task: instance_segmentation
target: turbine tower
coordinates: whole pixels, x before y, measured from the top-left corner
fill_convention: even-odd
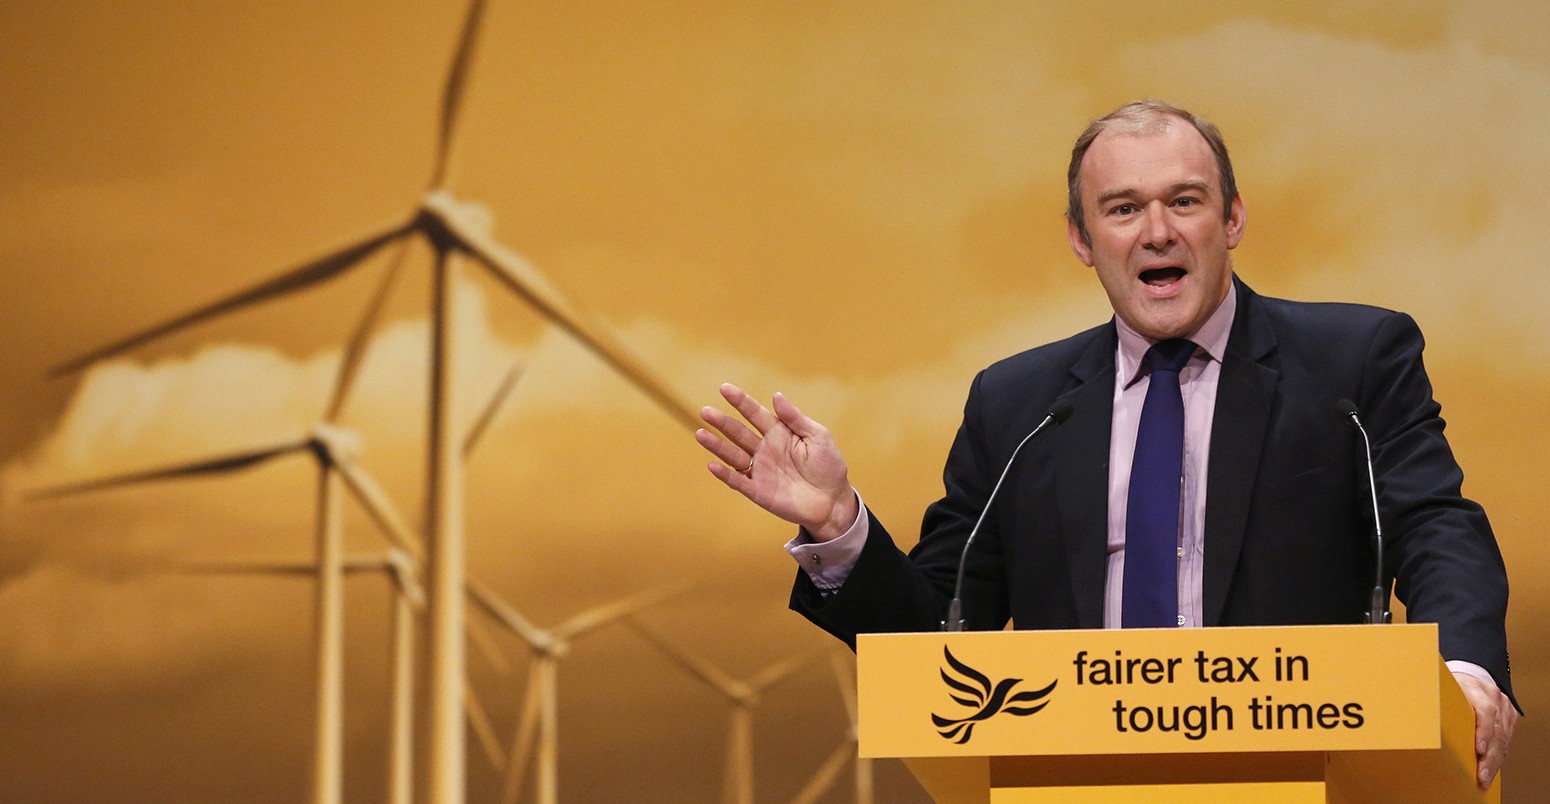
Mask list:
[[[474,601],[495,620],[525,642],[532,653],[526,690],[511,749],[502,800],[507,804],[515,804],[523,786],[528,761],[536,750],[538,771],[536,797],[540,804],[557,804],[558,793],[558,662],[568,653],[573,640],[686,591],[688,584],[677,584],[585,610],[548,629],[540,629],[496,593],[470,577],[468,590]]]
[[[859,722],[857,712],[857,697],[853,654],[843,649],[830,649],[830,663],[848,718],[847,738],[830,754],[802,789],[792,800],[792,804],[813,804],[835,784],[846,763],[854,759],[854,776],[855,798],[857,804],[874,804],[874,791],[873,760],[859,756],[858,749]]]
[[[317,649],[316,718],[314,753],[313,802],[332,804],[341,801],[343,709],[343,547],[342,524],[338,499],[341,481],[379,526],[397,519],[376,483],[355,465],[355,438],[345,429],[325,423],[297,439],[162,467],[42,489],[28,495],[35,500],[69,496],[154,481],[225,474],[251,468],[288,455],[308,454],[317,462],[318,474],[315,514],[316,560],[310,567],[316,578],[315,635]]]
[[[391,687],[390,733],[388,752],[388,804],[410,804],[412,793],[412,717],[414,612],[424,607],[424,595],[413,559],[401,549],[391,548],[380,553],[350,556],[342,562],[343,573],[381,572],[387,575],[393,590],[393,604],[390,620],[391,645],[389,670]],[[182,574],[299,577],[318,576],[318,565],[312,561],[280,559],[241,559],[213,561],[177,562],[169,570]]]
[[[664,635],[634,616],[628,618],[628,624],[675,664],[725,697],[732,707],[732,711],[723,794],[724,804],[754,804],[753,716],[764,690],[791,676],[812,660],[816,654],[810,653],[777,661],[745,679],[737,679],[704,658],[674,643]]]
[[[393,588],[393,604],[390,617],[390,723],[388,753],[388,804],[409,804],[413,799],[413,735],[414,647],[417,615],[424,610],[425,598],[416,560],[407,552],[395,546],[378,553],[353,555],[345,559],[342,566],[345,573],[380,572],[387,576]],[[183,574],[298,577],[317,576],[317,564],[297,559],[233,559],[228,560],[176,562],[167,571]],[[470,724],[496,771],[504,769],[504,755],[474,690],[469,687],[466,701]]]
[[[485,8],[485,0],[471,0],[442,95],[434,168],[429,188],[408,218],[390,224],[251,287],[143,329],[58,366],[54,375],[74,372],[201,323],[313,287],[346,274],[385,247],[397,243],[399,248],[345,352],[341,384],[331,416],[349,389],[361,353],[399,271],[410,236],[421,235],[432,248],[431,358],[426,448],[426,558],[429,613],[426,665],[428,669],[425,754],[426,800],[435,804],[460,803],[466,795],[463,691],[465,682],[464,587],[466,572],[461,445],[453,432],[453,301],[459,277],[454,258],[466,258],[556,326],[569,333],[673,417],[693,429],[698,427],[697,411],[633,354],[604,326],[558,291],[534,266],[496,241],[489,230],[489,215],[479,205],[458,201],[449,190],[456,130]],[[338,552],[320,563],[320,573],[331,572]],[[320,493],[326,503],[332,488],[326,477]],[[319,785],[337,787],[337,780],[319,779]],[[324,506],[320,518],[326,520],[333,508]]]

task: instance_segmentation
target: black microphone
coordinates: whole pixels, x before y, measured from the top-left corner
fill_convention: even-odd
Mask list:
[[[1355,403],[1342,397],[1335,405],[1336,412],[1343,417],[1347,424],[1357,430],[1362,436],[1374,519],[1374,531],[1375,585],[1371,593],[1370,606],[1365,621],[1372,624],[1391,623],[1392,616],[1388,608],[1389,598],[1383,564],[1384,558],[1382,529],[1376,488],[1370,439],[1358,416],[1359,411]]]
[[[942,624],[943,632],[963,632],[965,623],[962,613],[962,596],[967,558],[970,548],[1004,481],[1023,447],[1048,426],[1063,423],[1073,413],[1073,405],[1065,399],[1058,399],[1052,404],[1044,418],[1019,443],[1008,459],[961,551],[954,592],[946,617]]]

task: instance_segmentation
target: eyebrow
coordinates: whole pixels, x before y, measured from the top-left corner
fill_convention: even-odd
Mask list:
[[[1209,196],[1212,192],[1212,188],[1209,183],[1199,180],[1190,180],[1173,184],[1165,190],[1167,196],[1176,196],[1187,191],[1192,191]],[[1135,197],[1139,192],[1133,188],[1121,188],[1100,193],[1095,200],[1095,204],[1101,208],[1110,202],[1118,199]]]

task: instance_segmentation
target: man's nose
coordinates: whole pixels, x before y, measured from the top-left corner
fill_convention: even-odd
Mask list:
[[[1166,208],[1160,201],[1155,201],[1145,206],[1143,224],[1144,246],[1154,250],[1164,250],[1173,245],[1175,241],[1175,231],[1173,227]]]

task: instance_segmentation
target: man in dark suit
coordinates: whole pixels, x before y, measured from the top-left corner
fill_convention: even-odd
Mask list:
[[[711,473],[770,512],[802,527],[788,548],[801,565],[791,606],[849,644],[862,632],[932,630],[942,621],[965,542],[998,482],[1003,484],[969,555],[963,609],[972,628],[1072,628],[1158,624],[1193,626],[1360,622],[1373,587],[1372,521],[1363,444],[1335,403],[1350,399],[1370,434],[1386,552],[1384,568],[1413,621],[1438,622],[1442,653],[1476,713],[1480,784],[1487,788],[1504,758],[1518,715],[1511,693],[1505,634],[1507,582],[1501,557],[1483,510],[1460,495],[1462,473],[1453,458],[1421,359],[1422,336],[1409,316],[1360,305],[1296,303],[1260,297],[1233,276],[1231,253],[1243,237],[1246,213],[1220,133],[1205,121],[1167,104],[1138,101],[1093,122],[1077,141],[1069,169],[1068,239],[1077,258],[1094,270],[1117,315],[1110,323],[996,363],[976,377],[944,473],[946,495],[928,510],[917,547],[903,554],[848,483],[846,464],[825,429],[777,394],[771,411],[731,384],[721,393],[753,428],[712,407],[701,414],[726,440],[701,429],[696,437],[716,458]],[[1069,420],[1012,455],[1057,402],[1070,409]],[[1170,462],[1154,470],[1162,421],[1173,431]]]

